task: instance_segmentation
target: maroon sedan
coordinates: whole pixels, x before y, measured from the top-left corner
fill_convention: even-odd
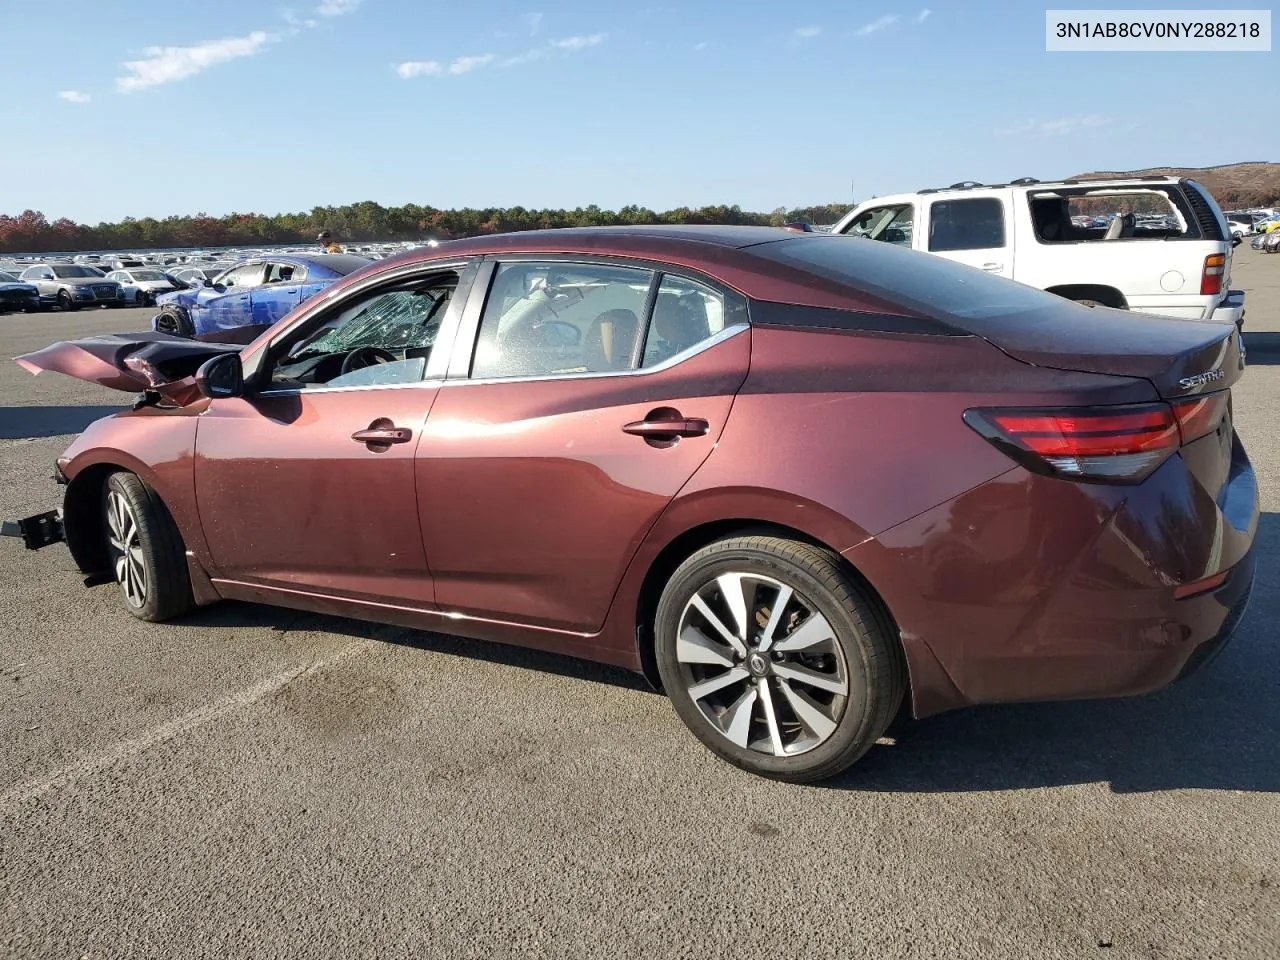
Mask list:
[[[118,580],[131,613],[155,621],[231,597],[538,647],[639,670],[664,689],[693,733],[724,759],[762,775],[797,781],[827,778],[851,764],[880,737],[906,697],[917,717],[973,703],[1127,695],[1158,689],[1207,661],[1238,626],[1253,582],[1252,545],[1259,512],[1255,476],[1233,427],[1230,390],[1245,364],[1235,327],[1090,308],[935,257],[856,239],[761,228],[625,228],[524,233],[455,242],[375,264],[328,289],[244,348],[148,334],[107,336],[51,346],[18,362],[142,393],[135,408],[92,424],[58,461],[64,508],[8,526],[35,546],[65,538],[81,570]]]

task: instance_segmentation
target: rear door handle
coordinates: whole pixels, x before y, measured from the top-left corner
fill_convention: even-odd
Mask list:
[[[693,437],[706,435],[709,431],[709,425],[706,420],[694,418],[683,419],[643,420],[628,423],[622,427],[623,432],[651,439],[668,439],[680,437]]]
[[[409,442],[412,438],[412,430],[407,428],[389,427],[372,427],[354,432],[351,436],[352,440],[360,443],[371,444],[395,444]]]

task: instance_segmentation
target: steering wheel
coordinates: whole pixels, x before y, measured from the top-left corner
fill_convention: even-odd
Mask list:
[[[376,346],[367,346],[354,349],[346,355],[341,366],[340,375],[344,375],[360,369],[383,363],[394,362],[398,359],[394,354],[387,350]]]

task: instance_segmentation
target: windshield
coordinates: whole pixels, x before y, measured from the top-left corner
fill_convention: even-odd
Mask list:
[[[362,346],[375,346],[390,350],[432,345],[453,287],[437,288],[416,291],[393,291],[377,297],[360,306],[354,317],[340,317],[322,335],[298,348],[297,355],[346,352]]]
[[[94,268],[85,266],[69,265],[56,265],[52,267],[55,277],[62,279],[88,278],[103,277],[102,273]]]
[[[161,281],[167,279],[161,271],[155,270],[139,270],[131,272],[134,280],[155,281]]]
[[[12,283],[13,282],[19,282],[17,277],[6,272],[0,271],[0,282]]]

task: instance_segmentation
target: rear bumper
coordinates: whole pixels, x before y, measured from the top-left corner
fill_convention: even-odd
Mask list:
[[[1136,296],[1129,298],[1129,308],[1134,311],[1189,320],[1211,320],[1217,322],[1230,322],[1240,326],[1245,312],[1245,290],[1230,290],[1225,298],[1219,301],[1211,296]]]
[[[1245,292],[1241,290],[1230,290],[1228,296],[1211,313],[1206,319],[1221,322],[1232,322],[1240,329],[1243,325],[1245,310]]]
[[[909,666],[914,711],[919,717],[971,704],[1132,696],[1155,691],[1204,666],[1227,644],[1243,616],[1254,578],[1253,542],[1260,513],[1256,476],[1237,440],[1209,436],[1200,450],[1185,448],[1136,488],[1080,484],[1013,471],[844,553],[880,593],[899,627]],[[1204,462],[1216,458],[1220,473],[1207,490],[1196,478]],[[1229,444],[1229,466],[1214,445]]]

